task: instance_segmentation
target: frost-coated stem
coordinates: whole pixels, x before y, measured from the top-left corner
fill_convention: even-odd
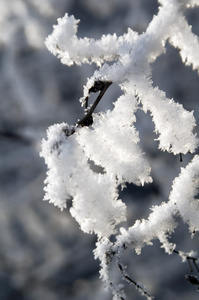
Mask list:
[[[134,285],[139,292],[149,300],[151,300],[155,298],[149,294],[145,289],[144,287],[143,287],[130,277],[127,273],[124,266],[122,265],[120,256],[117,255],[117,264],[119,268],[119,269],[124,277],[124,281],[125,280],[129,283]]]

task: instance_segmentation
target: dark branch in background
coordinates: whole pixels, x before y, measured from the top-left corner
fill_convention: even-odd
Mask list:
[[[89,94],[92,93],[100,92],[97,98],[91,107],[83,118],[77,122],[77,126],[88,126],[92,125],[93,121],[92,115],[95,109],[105,93],[108,88],[108,87],[113,83],[108,81],[106,82],[100,81],[96,81],[94,85],[89,89]],[[85,102],[85,107],[87,110],[88,104],[88,97],[86,97]]]
[[[30,145],[34,142],[33,141],[32,139],[27,137],[22,134],[11,130],[6,129],[4,130],[0,130],[0,138],[6,138],[14,141],[19,142],[25,145]]]

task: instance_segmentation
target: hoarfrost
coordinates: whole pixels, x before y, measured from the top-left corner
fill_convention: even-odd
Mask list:
[[[180,215],[185,223],[189,224],[191,232],[199,230],[199,221],[198,214],[199,210],[198,199],[194,198],[199,188],[199,157],[195,156],[190,164],[185,168],[181,170],[181,174],[174,181],[169,201],[153,207],[148,219],[138,220],[128,229],[120,228],[120,234],[118,230],[120,223],[126,221],[126,206],[119,198],[118,190],[128,182],[138,185],[143,185],[152,181],[150,174],[151,170],[148,162],[139,145],[139,135],[134,124],[136,120],[135,114],[139,107],[145,112],[149,111],[155,126],[155,130],[160,149],[174,154],[194,152],[198,146],[198,139],[193,131],[196,125],[193,113],[184,109],[182,105],[166,97],[165,93],[157,87],[153,87],[151,68],[151,63],[166,51],[165,44],[169,43],[180,50],[182,62],[199,71],[199,44],[198,37],[193,34],[184,16],[184,12],[187,8],[199,5],[199,1],[172,1],[160,0],[159,12],[153,18],[146,31],[139,35],[130,28],[124,35],[119,37],[115,34],[103,36],[98,40],[88,38],[78,39],[77,34],[79,20],[67,14],[62,18],[58,19],[58,24],[54,26],[53,32],[46,40],[46,45],[50,51],[60,59],[62,63],[67,65],[87,63],[94,63],[99,67],[88,80],[84,90],[84,94],[80,101],[84,107],[91,91],[104,92],[102,84],[114,82],[119,85],[124,94],[114,102],[114,108],[104,113],[92,113],[88,124],[79,122],[72,127],[67,124],[56,124],[50,127],[47,132],[47,140],[43,140],[41,156],[45,158],[48,168],[44,200],[48,200],[62,209],[66,208],[68,200],[72,199],[71,215],[78,221],[82,230],[88,233],[94,233],[99,237],[94,252],[95,258],[99,259],[102,268],[100,272],[102,279],[112,288],[114,300],[122,292],[114,289],[109,278],[109,264],[115,254],[119,255],[126,247],[134,248],[138,255],[145,245],[152,245],[154,239],[158,239],[167,253],[171,254],[177,246],[169,241],[170,236],[177,226],[176,216]],[[96,172],[92,167],[91,162],[104,171]],[[150,298],[149,294],[139,287],[141,293]],[[114,233],[116,242],[108,240]],[[85,107],[85,115],[89,112],[89,108]],[[179,253],[183,257],[183,252]]]

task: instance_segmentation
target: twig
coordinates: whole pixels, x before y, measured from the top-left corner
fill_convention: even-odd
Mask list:
[[[196,269],[199,274],[199,268],[197,264],[197,262],[198,258],[196,257],[194,257],[187,255],[186,258],[190,268],[190,272],[193,272],[193,267],[192,269],[191,260]],[[173,250],[173,253],[175,253],[179,255],[180,255],[180,252],[176,250]]]
[[[116,260],[117,258],[117,264],[119,268],[119,269],[124,277],[125,280],[129,283],[134,285],[142,295],[147,297],[149,299],[154,299],[154,297],[153,297],[139,284],[128,275],[121,262],[121,260],[119,256],[119,255],[118,253]]]
[[[94,93],[100,91],[100,93],[95,101],[91,107],[83,118],[77,122],[77,126],[87,126],[92,125],[93,121],[92,115],[95,109],[103,96],[108,88],[112,83],[113,82],[105,82],[97,81],[93,87],[90,88],[89,93],[94,92]],[[88,101],[88,96],[85,100],[85,105],[87,109]],[[97,83],[98,86],[96,86],[96,83]]]

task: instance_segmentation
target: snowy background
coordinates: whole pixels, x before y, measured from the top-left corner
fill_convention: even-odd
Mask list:
[[[78,100],[82,95],[84,85],[95,69],[95,65],[66,67],[44,47],[44,40],[51,32],[56,20],[67,12],[81,20],[78,32],[79,36],[83,36],[98,38],[103,34],[113,33],[122,34],[130,27],[140,33],[144,32],[158,7],[157,1],[153,0],[42,0],[1,0],[0,5],[0,173],[0,300],[44,300],[65,300],[108,300],[112,297],[103,290],[103,286],[99,278],[99,269],[98,262],[94,260],[92,251],[95,246],[95,237],[82,233],[77,224],[67,211],[62,211],[43,200],[43,182],[45,178],[46,168],[43,159],[39,157],[41,139],[46,136],[46,128],[54,123],[67,122],[74,125],[83,113]],[[142,188],[131,185],[123,191],[121,196],[128,206],[128,224],[132,225],[136,219],[148,217],[150,205],[162,203],[168,199],[172,181],[179,172],[180,168],[192,159],[192,155],[186,155],[181,163],[178,156],[158,151],[151,117],[140,111],[137,115],[137,128],[140,133],[141,145],[152,167],[153,183]],[[198,299],[196,288],[188,283],[184,277],[190,270],[187,263],[183,264],[177,255],[167,256],[156,242],[153,247],[145,247],[141,256],[128,252],[123,258],[128,266],[128,272],[133,279],[146,285],[151,293],[161,300],[176,299]],[[166,54],[158,58],[153,67],[153,80],[168,96],[183,104],[188,111],[194,110],[194,115],[199,125],[199,79],[197,73],[182,64],[177,50],[168,45]],[[199,251],[198,234],[191,240],[186,226],[181,224],[172,238],[177,244],[177,250],[189,251],[191,249]],[[98,110],[105,110],[112,107],[112,103],[121,93],[117,86],[112,85],[100,103]],[[193,27],[193,32],[199,35],[199,8],[187,11],[187,18]],[[143,299],[132,286],[128,287],[128,299]]]

